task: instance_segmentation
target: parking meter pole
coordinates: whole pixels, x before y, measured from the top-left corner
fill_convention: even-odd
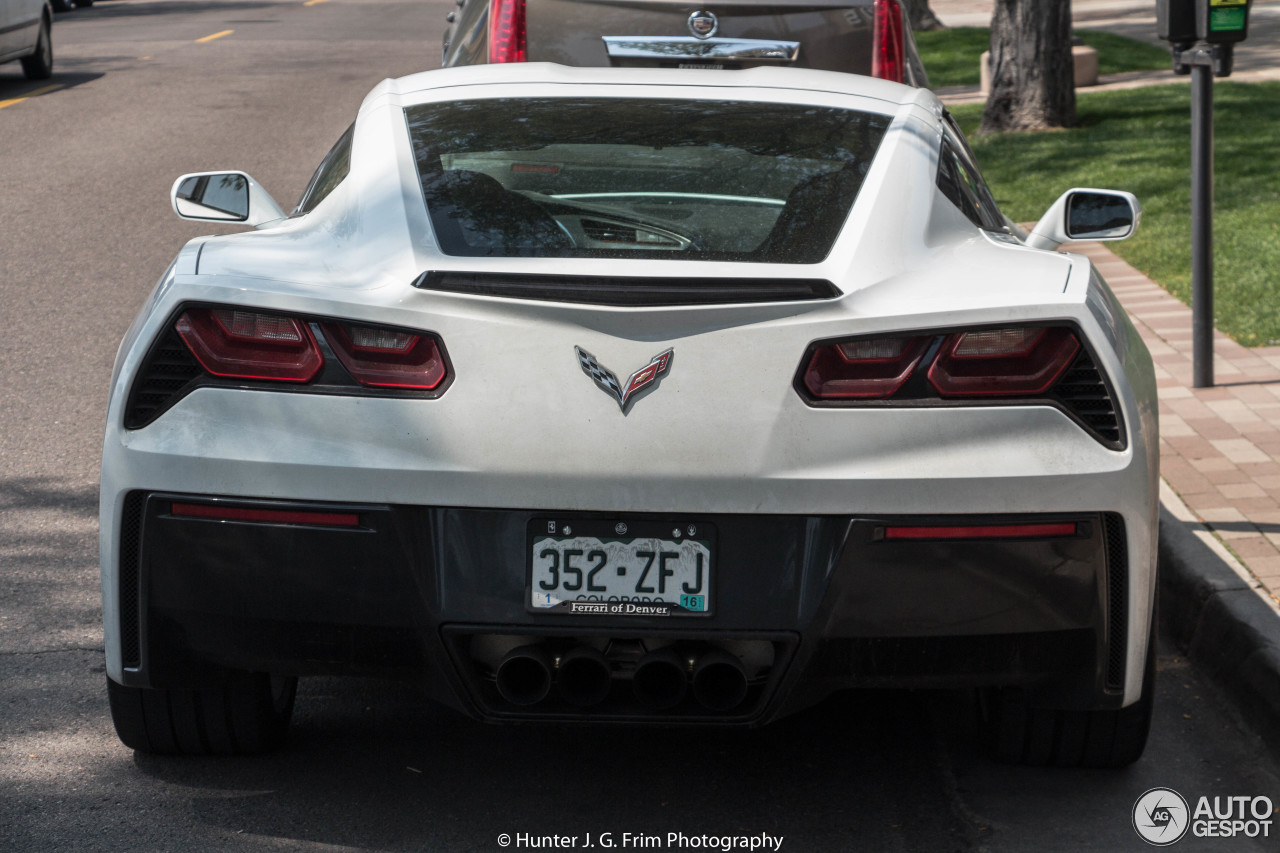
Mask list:
[[[1191,74],[1191,101],[1192,145],[1191,158],[1193,386],[1198,388],[1213,387],[1213,269],[1212,222],[1213,200],[1213,77],[1228,77],[1233,71],[1234,46],[1247,38],[1249,18],[1253,0],[1155,0],[1158,37],[1169,42],[1172,49],[1173,71],[1179,75]]]
[[[1213,312],[1213,68],[1205,62],[1192,66],[1191,81],[1191,167],[1193,357],[1193,387],[1205,388],[1214,386],[1213,347],[1214,326]]]

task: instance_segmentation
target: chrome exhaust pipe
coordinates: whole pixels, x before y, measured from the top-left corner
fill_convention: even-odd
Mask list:
[[[684,662],[672,649],[666,648],[650,652],[638,662],[633,677],[633,691],[638,700],[653,710],[664,710],[675,706],[683,700],[687,691],[687,679]]]
[[[580,645],[570,650],[559,658],[556,682],[560,694],[565,701],[571,704],[584,707],[599,704],[608,696],[612,685],[612,674],[608,661],[601,652],[588,646]]]
[[[713,650],[698,658],[693,670],[692,685],[694,696],[700,704],[713,711],[728,711],[736,707],[745,699],[747,692],[747,679],[742,663],[734,656],[721,650]]]
[[[515,705],[526,706],[538,703],[547,696],[551,685],[551,662],[546,652],[538,645],[524,645],[509,651],[503,658],[496,669],[495,678],[497,690],[504,700]]]

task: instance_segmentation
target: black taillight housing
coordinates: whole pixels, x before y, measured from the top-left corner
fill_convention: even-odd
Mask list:
[[[443,393],[453,376],[442,339],[432,332],[219,305],[186,305],[177,310],[148,352],[130,388],[124,419],[126,429],[143,428],[191,391],[204,386],[338,395],[434,398]]]
[[[813,407],[991,405],[1037,403],[1055,406],[1068,414],[1104,445],[1116,450],[1125,447],[1120,411],[1115,397],[1077,329],[1067,325],[1021,325],[916,332],[819,341],[808,347],[794,381],[796,391]]]

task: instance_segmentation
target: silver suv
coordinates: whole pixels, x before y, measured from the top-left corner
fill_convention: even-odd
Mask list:
[[[47,0],[0,0],[0,64],[20,59],[26,79],[46,79],[51,76],[53,63],[51,29],[53,12]]]

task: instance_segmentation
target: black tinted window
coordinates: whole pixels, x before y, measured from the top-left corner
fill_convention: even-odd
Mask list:
[[[293,213],[296,215],[308,213],[339,185],[349,172],[352,140],[354,129],[353,124],[340,138],[323,160],[315,173]]]
[[[482,100],[421,105],[405,110],[422,186],[436,236],[446,254],[471,256],[651,257],[696,260],[817,263],[827,255],[854,201],[889,121],[885,116],[842,109],[742,102],[550,98]]]
[[[940,154],[937,182],[940,189],[977,226],[988,230],[1003,231],[1006,224],[978,168],[972,152],[949,113],[945,116],[944,139]]]

